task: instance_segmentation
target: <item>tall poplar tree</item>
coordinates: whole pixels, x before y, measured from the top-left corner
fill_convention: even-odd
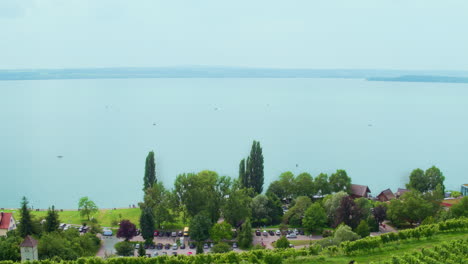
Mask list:
[[[28,205],[29,203],[26,197],[23,196],[21,204],[20,213],[21,218],[20,223],[18,229],[21,237],[25,237],[34,233],[34,229],[32,219]]]
[[[254,192],[258,194],[262,193],[263,189],[264,179],[264,160],[261,147],[259,141],[254,141],[252,145],[251,153],[247,161],[247,177],[249,180],[249,187],[253,188]]]
[[[242,159],[239,165],[239,181],[241,185],[241,186],[245,187],[249,185],[248,180],[246,176],[246,166],[245,159]]]
[[[156,184],[157,179],[156,178],[156,174],[155,167],[156,167],[155,163],[154,152],[150,151],[147,156],[146,159],[145,167],[144,182],[144,186],[143,190],[145,190],[152,187],[155,182]]]

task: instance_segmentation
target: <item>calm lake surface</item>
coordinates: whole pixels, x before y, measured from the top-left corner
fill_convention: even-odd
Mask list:
[[[76,208],[80,197],[89,196],[100,208],[125,207],[141,200],[145,158],[149,150],[155,150],[157,161],[157,177],[171,188],[177,174],[208,169],[237,178],[239,161],[248,155],[253,140],[260,140],[265,160],[265,188],[284,171],[308,172],[315,176],[322,172],[331,173],[338,169],[345,169],[354,183],[368,185],[374,195],[387,188],[395,189],[404,186],[412,169],[438,166],[446,176],[445,188],[459,190],[460,183],[468,183],[468,84],[456,84],[376,82],[354,79],[120,79],[104,80],[87,80],[7,81],[0,82],[0,187],[0,207],[19,207],[21,196],[26,195],[34,208],[46,208],[54,204],[58,208]]]

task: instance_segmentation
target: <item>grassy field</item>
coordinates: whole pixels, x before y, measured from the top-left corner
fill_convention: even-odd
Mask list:
[[[96,214],[94,216],[98,221],[99,224],[104,227],[118,227],[117,223],[121,220],[126,219],[139,226],[140,208],[127,208],[125,209],[102,209]],[[85,222],[88,222],[86,218],[82,218],[79,211],[64,211],[59,213],[60,222],[70,224],[80,225]],[[32,215],[39,219],[44,219],[48,211],[31,211]],[[14,211],[14,216],[17,221],[19,218],[19,210]],[[6,212],[13,212],[10,210],[3,210]]]
[[[311,256],[305,257],[300,257],[286,261],[287,264],[301,264],[324,263],[337,264],[348,263],[353,260],[360,264],[373,262],[375,263],[379,263],[379,261],[387,261],[391,260],[392,255],[401,255],[415,251],[419,251],[423,248],[429,248],[446,241],[457,239],[467,238],[468,232],[452,232],[437,235],[430,239],[412,240],[404,242],[398,242],[390,243],[375,251],[349,256],[341,255],[331,256],[327,255],[322,252],[321,255],[312,257]]]

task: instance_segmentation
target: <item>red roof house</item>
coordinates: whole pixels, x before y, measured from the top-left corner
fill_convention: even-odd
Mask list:
[[[16,228],[16,223],[12,214],[13,213],[10,213],[0,212],[0,236],[6,236],[6,234],[7,232]]]

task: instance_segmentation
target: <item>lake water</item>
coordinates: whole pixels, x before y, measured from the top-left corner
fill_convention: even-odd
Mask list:
[[[253,140],[260,140],[265,160],[265,187],[283,171],[308,172],[315,176],[322,172],[331,173],[338,169],[345,169],[354,183],[368,185],[374,195],[387,188],[395,189],[404,186],[411,171],[419,167],[425,169],[433,165],[439,166],[445,175],[447,189],[459,190],[460,183],[468,183],[468,84],[456,84],[376,82],[354,79],[118,79],[102,80],[0,81],[0,119],[1,125],[0,148],[0,207],[19,207],[21,196],[26,195],[34,208],[45,208],[54,204],[58,208],[76,208],[80,197],[89,196],[100,208],[125,207],[141,200],[145,158],[149,150],[155,150],[157,162],[157,177],[171,188],[177,174],[209,169],[228,176],[237,177],[239,161],[248,155]]]

